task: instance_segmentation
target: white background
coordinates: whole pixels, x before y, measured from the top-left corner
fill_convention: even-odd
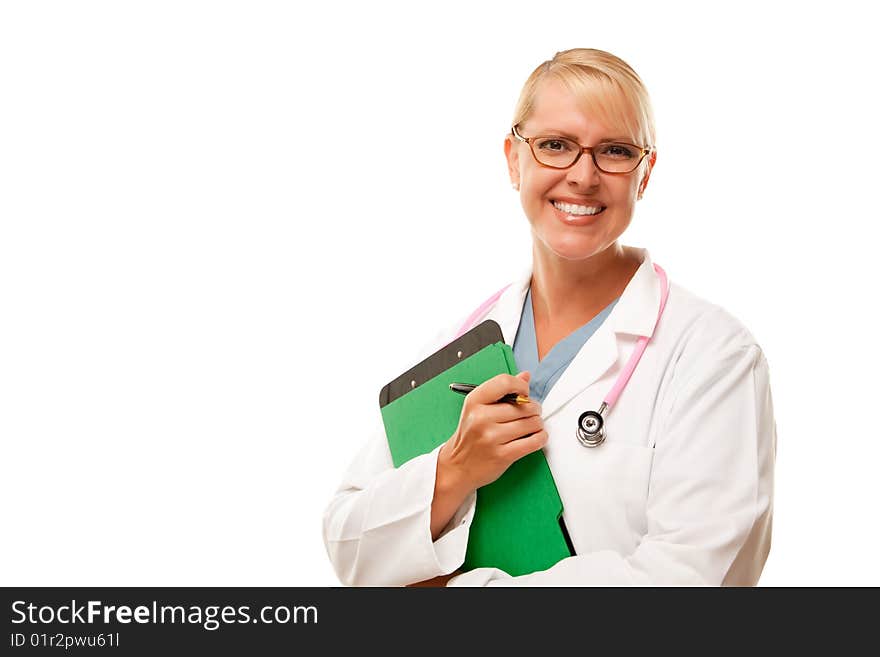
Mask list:
[[[377,390],[406,367],[435,331],[468,312],[530,261],[530,234],[502,158],[502,144],[521,85],[535,66],[566,47],[599,47],[620,55],[639,72],[653,95],[660,156],[625,243],[645,247],[678,283],[732,311],[753,331],[769,360],[779,436],[773,545],[762,585],[878,585],[878,388],[876,226],[877,151],[876,26],[856,3],[657,3],[591,2],[423,3],[153,2],[5,2],[0,15],[0,585],[336,585],[321,539],[321,515],[349,461],[378,419]]]

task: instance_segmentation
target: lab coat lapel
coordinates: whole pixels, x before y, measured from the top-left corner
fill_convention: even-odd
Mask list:
[[[518,331],[524,301],[530,285],[532,271],[530,266],[523,270],[513,283],[507,288],[494,306],[484,318],[496,321],[501,328],[505,342],[512,348]]]
[[[542,404],[542,416],[545,420],[552,415],[567,402],[598,380],[618,359],[618,346],[614,334],[604,323],[583,346],[565,371],[553,386]]]
[[[647,252],[642,250],[643,262],[628,284],[617,303],[601,326],[587,341],[550,391],[542,405],[545,420],[573,398],[584,391],[607,373],[614,375],[623,367],[638,336],[652,334],[660,302],[660,283]],[[613,383],[612,378],[607,390],[597,391],[597,408],[601,401],[601,397],[608,393]]]

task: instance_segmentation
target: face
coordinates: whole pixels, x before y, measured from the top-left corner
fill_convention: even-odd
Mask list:
[[[535,161],[527,144],[508,136],[505,147],[511,181],[519,186],[521,202],[532,228],[535,246],[546,256],[568,260],[584,260],[600,254],[613,245],[628,226],[634,213],[635,202],[645,187],[656,155],[652,153],[648,162],[643,161],[636,170],[628,174],[608,174],[597,170],[589,153],[584,153],[573,167],[563,170],[548,168]],[[532,114],[518,126],[518,133],[524,137],[552,135],[570,137],[585,147],[605,141],[633,141],[627,134],[616,131],[582,112],[575,96],[557,81],[547,80],[538,87]]]

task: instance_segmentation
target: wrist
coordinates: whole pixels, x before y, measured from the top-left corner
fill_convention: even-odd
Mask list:
[[[430,530],[433,541],[437,539],[466,499],[469,491],[466,484],[462,480],[460,468],[449,462],[447,451],[448,443],[441,448],[438,455],[434,491],[431,508]]]
[[[452,461],[450,454],[450,444],[446,443],[441,448],[438,455],[435,489],[435,496],[439,495],[447,500],[454,501],[456,509],[474,488],[470,486],[461,467]]]

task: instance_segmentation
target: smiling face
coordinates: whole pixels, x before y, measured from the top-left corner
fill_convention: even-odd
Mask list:
[[[508,136],[505,147],[511,181],[519,186],[521,202],[532,228],[534,243],[541,256],[569,260],[584,260],[600,254],[613,246],[632,220],[636,200],[644,190],[656,156],[654,152],[630,174],[610,174],[598,171],[589,153],[584,153],[573,167],[561,170],[545,167],[533,159],[529,145]],[[551,136],[567,137],[586,147],[609,141],[637,142],[629,133],[585,114],[576,96],[557,80],[547,79],[539,83],[530,115],[518,125],[518,133],[524,137]]]

